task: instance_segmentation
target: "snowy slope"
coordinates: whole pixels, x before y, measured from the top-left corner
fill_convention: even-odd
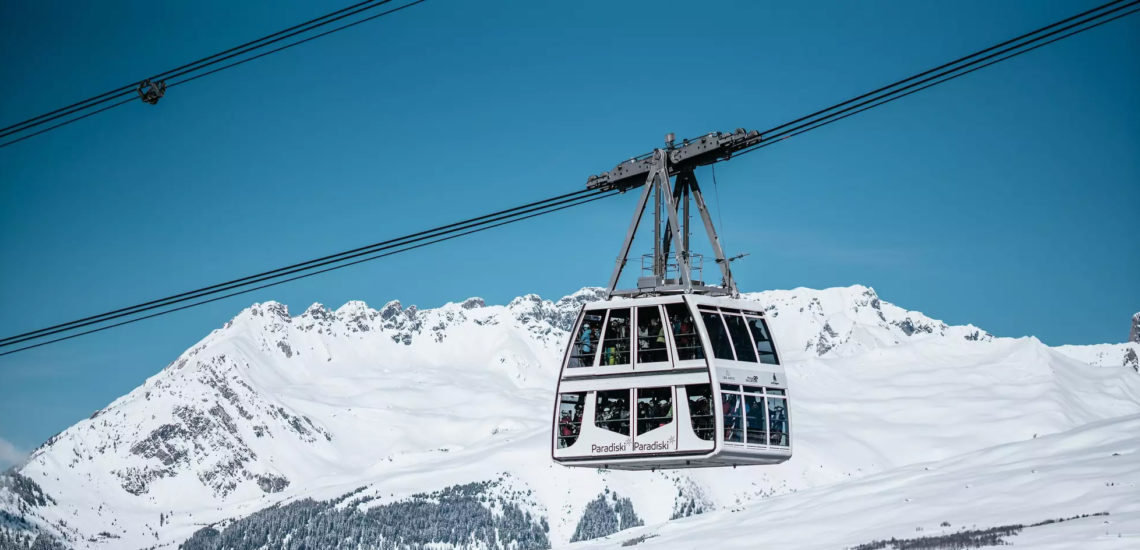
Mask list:
[[[607,490],[628,498],[647,526],[667,522],[684,506],[728,510],[776,502],[765,497],[842,486],[912,464],[939,461],[1000,446],[1140,413],[1140,375],[1119,363],[1088,361],[1075,351],[1050,349],[1035,339],[998,339],[973,326],[952,326],[882,301],[870,288],[857,286],[823,290],[799,289],[749,294],[768,311],[789,371],[796,455],[788,463],[773,467],[646,473],[606,472],[556,467],[549,461],[548,425],[558,360],[579,305],[599,297],[598,289],[586,289],[553,303],[528,294],[504,306],[488,306],[476,298],[426,311],[392,302],[377,310],[353,301],[333,311],[316,304],[295,318],[279,303],[254,304],[135,390],[44,444],[18,472],[54,500],[31,506],[12,489],[0,487],[0,508],[79,548],[175,547],[202,527],[298,498],[333,499],[359,489],[376,506],[453,485],[510,477],[502,491],[526,491],[526,511],[549,519],[549,540],[557,546],[570,540],[588,503]]]
[[[1040,549],[1101,548],[1140,548],[1140,414],[1091,423],[1063,433],[991,447],[944,460],[916,464],[851,481],[762,500],[738,508],[627,531],[573,548],[615,548],[644,536],[649,548],[696,548],[714,539],[718,549],[756,548],[761,540],[764,546],[804,549],[848,548],[878,540],[928,537],[1012,524],[1030,525],[1044,520],[1091,516],[1027,529],[1004,540],[1015,546]]]

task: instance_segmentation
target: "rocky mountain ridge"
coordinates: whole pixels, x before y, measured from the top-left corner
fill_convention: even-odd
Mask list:
[[[746,294],[768,313],[791,379],[793,428],[799,441],[793,461],[779,467],[738,472],[692,471],[646,475],[556,468],[549,461],[547,422],[562,348],[581,304],[601,298],[600,289],[587,288],[553,302],[528,294],[499,307],[474,298],[426,310],[392,301],[377,309],[352,301],[334,310],[316,303],[294,317],[282,303],[266,302],[248,307],[133,391],[43,444],[0,490],[0,532],[45,533],[71,547],[174,547],[210,525],[222,526],[267,507],[312,498],[344,507],[343,495],[359,490],[370,499],[358,509],[399,504],[414,496],[510,476],[519,491],[533,493],[518,513],[544,520],[551,545],[573,539],[599,495],[619,492],[648,524],[855,477],[918,460],[936,459],[1040,432],[1047,433],[1137,409],[1138,383],[1123,379],[1106,358],[1098,371],[1080,357],[1088,347],[1052,350],[1033,339],[1000,339],[974,326],[953,326],[881,300],[872,288],[855,286],[822,290],[798,289]],[[945,405],[908,398],[926,387],[963,387],[996,403],[1014,399],[1003,393],[1006,383],[1026,388],[1023,375],[1035,380],[1041,394],[1025,417],[989,423],[1000,431],[960,440],[921,432],[940,420],[923,412]],[[905,422],[915,441],[886,454],[875,422]],[[962,372],[989,378],[984,388],[961,378]],[[836,435],[827,432],[860,419],[867,423]],[[949,437],[963,428],[948,425],[940,429]]]

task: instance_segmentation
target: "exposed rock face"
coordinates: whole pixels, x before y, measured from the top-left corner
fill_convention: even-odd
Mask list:
[[[1129,341],[1135,343],[1140,343],[1140,312],[1138,312],[1133,315]]]

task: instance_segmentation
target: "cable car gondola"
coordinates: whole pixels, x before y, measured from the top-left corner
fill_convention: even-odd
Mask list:
[[[697,141],[675,149],[670,136],[665,149],[657,149],[651,157],[631,160],[605,174],[590,178],[590,187],[629,189],[636,162],[645,168],[641,196],[603,301],[583,305],[564,356],[556,393],[552,439],[552,460],[566,466],[639,470],[647,469],[776,464],[790,459],[792,448],[787,381],[765,314],[754,301],[741,300],[692,169],[696,165],[678,160],[687,158],[685,148],[698,145],[708,151],[709,145]],[[643,268],[651,274],[638,278],[636,290],[616,290],[635,234],[651,195],[654,201],[654,253],[643,258]],[[723,278],[722,285],[708,285],[701,281],[700,255],[689,254],[689,198],[696,204]],[[734,135],[710,134],[703,139],[724,139]],[[662,236],[662,212],[667,216]],[[677,182],[669,189],[674,174]]]

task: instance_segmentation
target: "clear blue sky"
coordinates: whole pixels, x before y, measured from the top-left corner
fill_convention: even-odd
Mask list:
[[[0,151],[0,336],[29,330],[579,188],[588,176],[659,144],[665,131],[685,136],[738,127],[765,128],[1096,5],[1092,1],[836,2],[470,2],[432,0],[401,13],[174,89],[155,107],[134,103]],[[735,270],[744,290],[870,284],[885,299],[953,323],[973,323],[1002,336],[1036,335],[1049,344],[1124,341],[1131,313],[1140,310],[1140,70],[1140,14],[717,167],[723,230],[729,253],[751,253]],[[298,313],[315,300],[335,307],[350,299],[432,306],[477,295],[497,304],[529,291],[551,298],[605,281],[635,198],[629,196],[147,322],[0,359],[0,438],[25,451],[128,391],[251,302],[276,299]],[[0,3],[0,122],[11,123],[341,7],[349,1],[136,1],[70,2],[54,1]]]

